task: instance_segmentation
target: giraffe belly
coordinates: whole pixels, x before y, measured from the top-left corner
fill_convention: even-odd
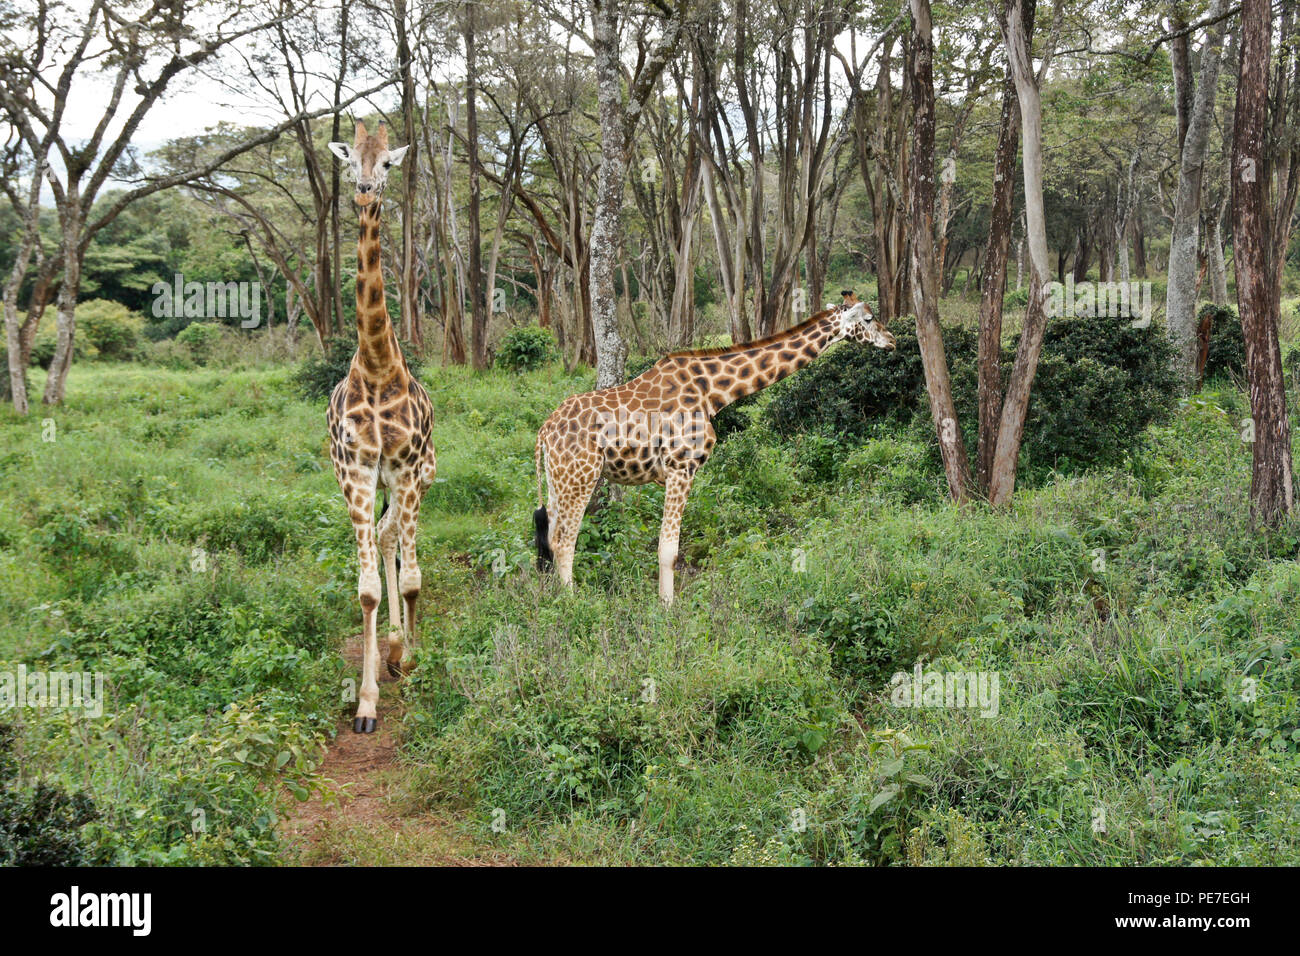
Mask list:
[[[632,457],[611,455],[607,453],[602,470],[602,477],[616,484],[632,486],[648,484],[663,484],[666,475],[661,456],[653,455],[645,459]]]

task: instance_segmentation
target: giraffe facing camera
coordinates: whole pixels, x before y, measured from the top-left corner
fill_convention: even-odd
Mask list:
[[[353,167],[358,183],[359,229],[357,251],[356,304],[358,344],[346,377],[333,389],[327,412],[331,460],[354,527],[359,566],[358,595],[362,610],[363,669],[354,733],[373,733],[377,726],[378,658],[377,610],[381,594],[379,555],[383,558],[390,621],[387,669],[394,678],[410,670],[410,647],[416,636],[416,607],[422,583],[415,545],[421,499],[436,475],[436,457],[431,434],[434,412],[427,391],[411,374],[403,356],[387,308],[381,264],[379,193],[388,167],[399,163],[407,147],[389,152],[384,126],[372,138],[358,121],[355,148],[332,142],[331,151]],[[378,489],[386,490],[385,505],[376,528],[374,507]]]
[[[358,206],[365,207],[377,201],[384,187],[389,170],[400,165],[410,145],[389,150],[387,125],[380,121],[376,134],[368,134],[363,122],[357,120],[353,146],[338,142],[330,142],[328,147],[344,164],[356,184],[354,199]]]

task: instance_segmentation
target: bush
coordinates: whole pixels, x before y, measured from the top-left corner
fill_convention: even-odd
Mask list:
[[[1177,389],[1170,346],[1162,327],[1134,328],[1129,319],[1071,318],[1052,321],[1047,328],[1024,431],[1021,465],[1031,470],[1064,469],[1114,463],[1136,448],[1147,425],[1167,418],[1176,403]],[[918,342],[913,334],[898,334],[898,348],[889,354],[865,345],[846,344],[797,375],[770,401],[765,414],[773,430],[785,437],[816,431],[856,443],[879,435],[881,428],[907,426],[937,454],[937,443],[933,435]],[[977,407],[977,331],[961,327],[946,327],[943,332],[957,412],[968,429],[973,429]],[[1019,341],[1018,335],[1003,350],[1001,365],[1005,387]],[[974,432],[967,430],[967,443],[973,443]]]
[[[1236,310],[1230,306],[1221,307],[1208,302],[1198,313],[1198,324],[1207,314],[1212,316],[1212,322],[1208,354],[1204,374],[1205,379],[1231,375],[1239,377],[1245,375],[1245,357],[1244,334]]]
[[[498,348],[495,362],[497,367],[518,373],[535,370],[557,359],[558,355],[555,339],[550,330],[534,326],[518,326],[506,332]]]
[[[112,300],[96,299],[77,304],[76,317],[78,336],[84,336],[87,342],[102,359],[129,360],[136,356],[144,323],[143,317],[121,304]]]
[[[53,310],[49,310],[34,336],[30,358],[30,364],[49,370],[57,347],[57,321]],[[96,354],[83,335],[75,335],[73,345],[73,357],[75,361],[91,358]]]
[[[773,430],[786,437],[809,431],[822,431],[858,439],[873,434],[878,424],[906,425],[926,405],[922,361],[914,329],[905,329],[899,324],[896,351],[886,352],[869,345],[846,342],[788,380],[767,407],[766,417]],[[978,334],[962,327],[951,326],[944,329],[944,344],[955,379],[960,372],[973,374]]]
[[[1176,405],[1179,392],[1171,345],[1163,327],[1134,328],[1128,319],[1069,319],[1049,324],[1044,339],[1042,358],[1036,375],[1022,443],[1022,462],[1031,468],[1065,470],[1117,463],[1140,444],[1147,425],[1167,419]],[[1003,359],[1004,375],[1010,368],[1018,336]],[[972,391],[969,405],[973,409],[976,401]]]
[[[206,365],[211,358],[224,332],[223,326],[214,322],[202,322],[189,324],[177,334],[175,341],[188,347],[195,363],[199,365]]]
[[[335,386],[348,375],[353,357],[357,350],[357,341],[350,335],[336,335],[328,341],[323,352],[315,354],[304,361],[294,375],[294,383],[301,396],[310,401],[319,401],[328,399]],[[399,344],[411,375],[419,380],[423,373],[422,365],[409,344],[399,340]]]
[[[12,753],[15,734],[9,725],[0,725],[0,866],[76,866],[98,862],[87,849],[80,829],[98,816],[91,800],[83,793],[71,794],[52,786],[40,783],[30,791],[17,788],[15,778],[17,766]]]
[[[189,346],[174,339],[165,339],[149,343],[145,349],[145,356],[150,363],[170,369],[179,371],[191,369],[195,367],[194,357]]]

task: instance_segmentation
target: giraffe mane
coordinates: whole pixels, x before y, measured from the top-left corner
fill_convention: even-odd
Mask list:
[[[722,355],[770,345],[821,321],[833,313],[839,311],[838,307],[821,311],[798,325],[762,338],[743,343],[690,350],[682,350],[669,353],[663,358],[696,357],[705,357]]]

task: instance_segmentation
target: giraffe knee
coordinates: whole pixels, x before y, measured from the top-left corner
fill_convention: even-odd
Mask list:
[[[399,577],[399,588],[402,595],[408,597],[418,594],[422,585],[422,577],[420,568],[412,561],[403,563]]]
[[[360,602],[364,611],[368,612],[377,607],[381,593],[381,586],[380,577],[377,571],[363,571],[359,577],[358,594]]]

